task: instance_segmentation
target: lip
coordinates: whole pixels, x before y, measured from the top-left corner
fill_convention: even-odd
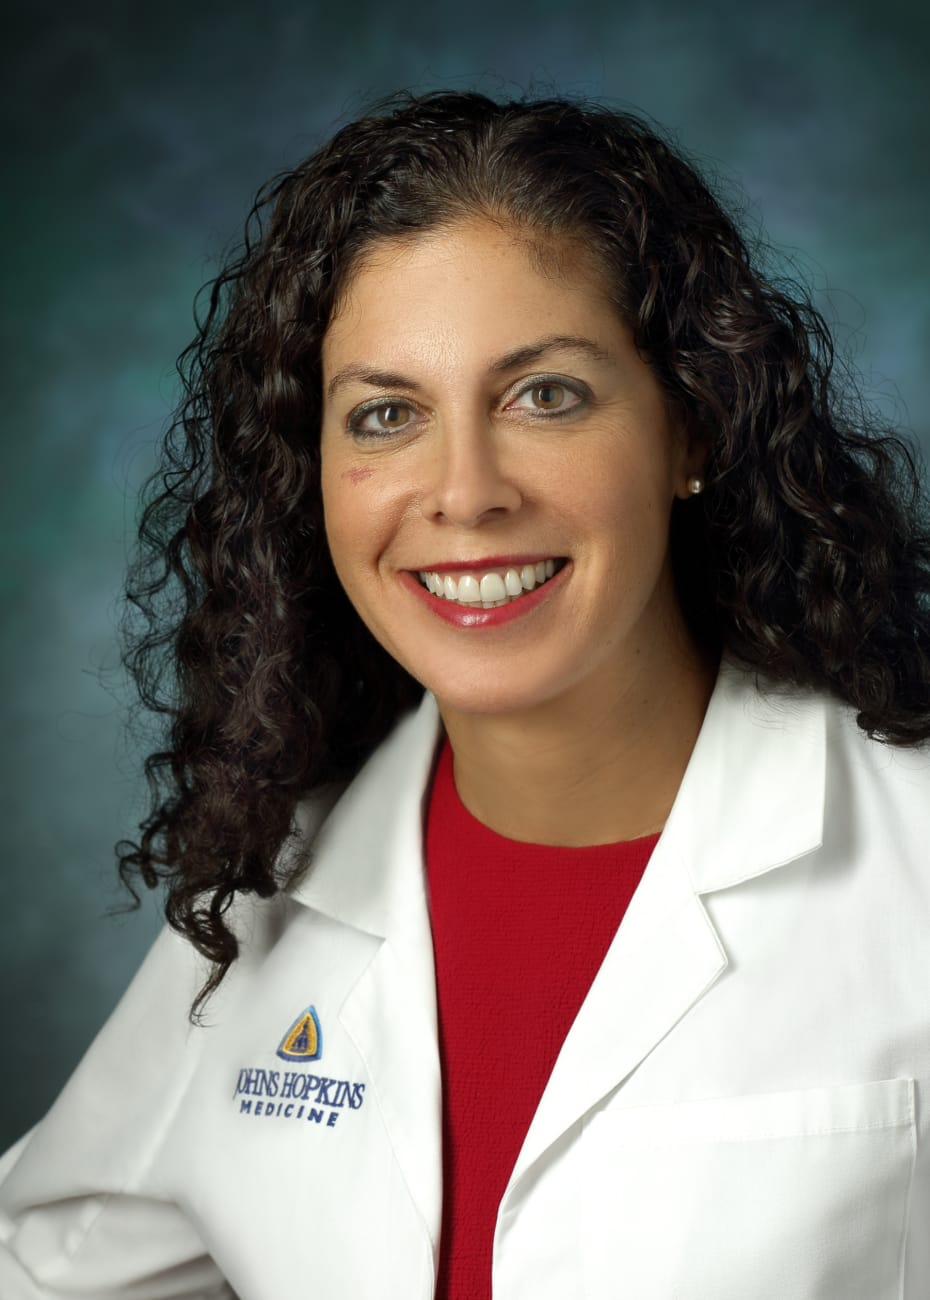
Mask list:
[[[505,567],[513,567],[517,568],[547,560],[562,558],[552,553],[529,553],[524,555],[494,556],[477,558],[473,560],[432,563],[420,566],[414,572],[454,573],[459,572],[474,572],[478,570]]]
[[[527,616],[546,602],[560,590],[573,566],[571,560],[566,560],[565,564],[547,581],[518,599],[501,606],[486,610],[475,606],[467,606],[435,596],[422,585],[416,575],[407,571],[400,571],[398,576],[400,583],[425,605],[427,609],[454,627],[465,629],[482,629],[499,627]],[[437,572],[476,568],[478,564],[449,566],[424,571]],[[489,561],[483,559],[480,563],[490,567],[497,567]],[[500,562],[510,564],[509,559]],[[532,562],[528,557],[524,562]]]

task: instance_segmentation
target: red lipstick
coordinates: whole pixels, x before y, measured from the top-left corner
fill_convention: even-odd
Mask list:
[[[436,596],[426,589],[412,572],[401,571],[398,575],[400,582],[433,613],[452,626],[463,629],[479,629],[499,627],[528,615],[558,593],[573,568],[569,560],[549,580],[507,604],[488,609],[476,605],[468,606]],[[428,572],[471,570],[481,566],[496,567],[498,563],[511,564],[510,560],[495,562],[484,559],[478,564],[433,567]],[[533,563],[529,557],[520,563]]]

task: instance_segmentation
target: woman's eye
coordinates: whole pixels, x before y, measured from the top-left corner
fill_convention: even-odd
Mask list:
[[[359,411],[351,416],[348,423],[352,432],[366,436],[375,436],[389,434],[405,428],[410,422],[413,409],[404,403],[388,402]]]
[[[519,394],[515,404],[523,408],[543,413],[564,414],[582,403],[581,395],[565,384],[553,381],[544,381],[532,385]]]

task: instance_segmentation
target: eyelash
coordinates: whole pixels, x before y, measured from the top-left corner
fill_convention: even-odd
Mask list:
[[[535,377],[516,392],[515,400],[536,389],[549,386],[562,388],[579,400],[566,410],[556,410],[549,412],[539,410],[529,418],[550,421],[564,419],[576,413],[589,398],[589,391],[577,382],[573,383],[561,377],[543,375]],[[369,414],[394,406],[404,407],[413,410],[412,402],[404,399],[385,399],[381,398],[360,406],[351,412],[346,423],[347,431],[358,439],[386,439],[397,433],[402,432],[407,428],[375,430],[362,428],[361,423]]]

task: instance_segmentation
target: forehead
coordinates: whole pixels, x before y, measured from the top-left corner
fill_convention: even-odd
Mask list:
[[[430,353],[481,341],[488,351],[503,350],[525,334],[591,332],[592,321],[619,324],[607,293],[606,275],[593,254],[572,238],[545,235],[493,220],[475,218],[406,238],[382,240],[369,249],[348,279],[323,341],[324,372],[358,350],[409,348]]]

